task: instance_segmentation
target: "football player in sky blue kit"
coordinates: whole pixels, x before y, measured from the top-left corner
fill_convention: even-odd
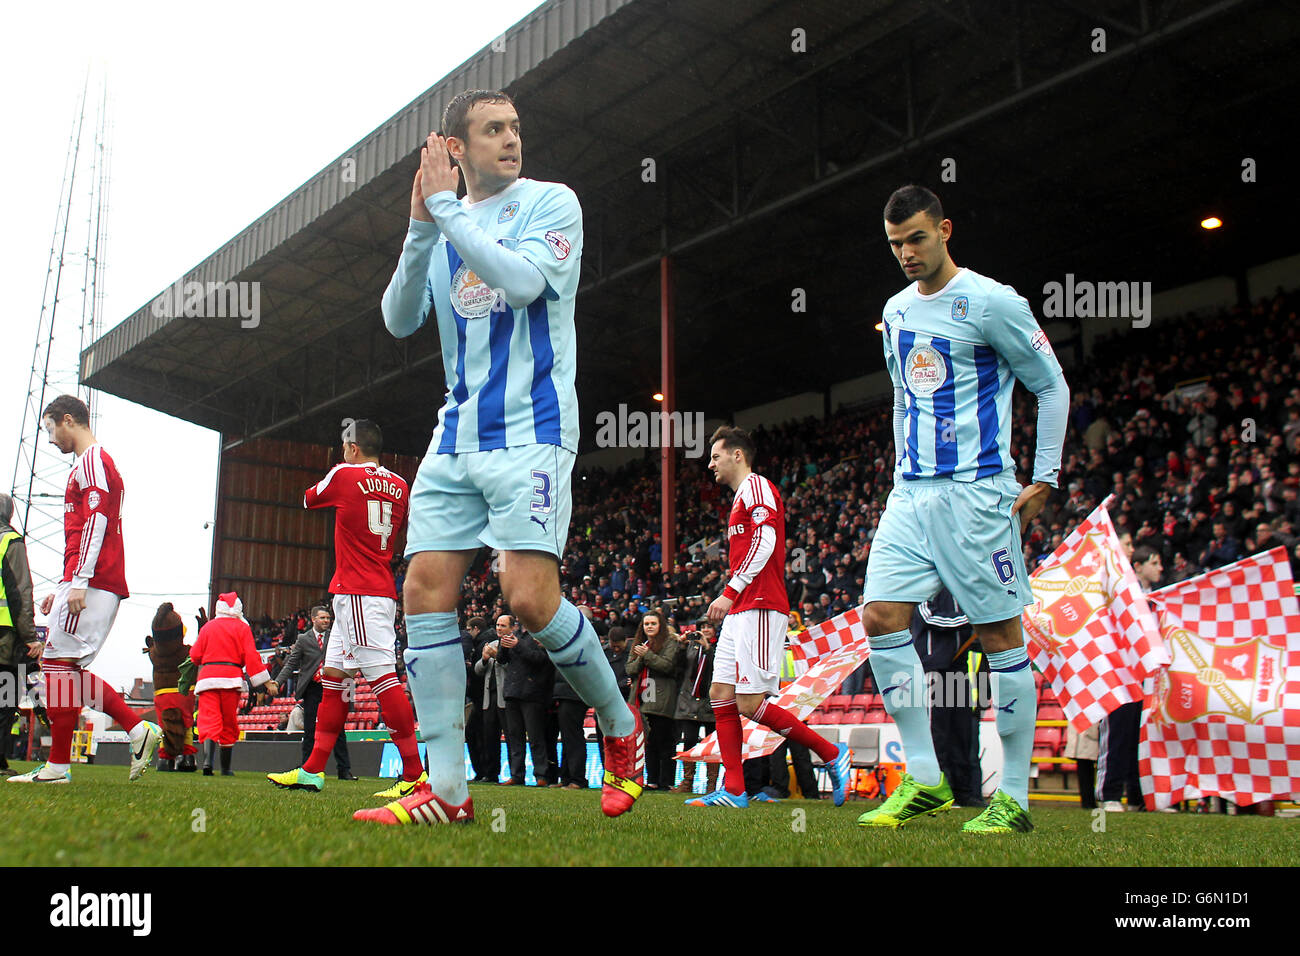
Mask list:
[[[946,248],[953,229],[935,194],[920,186],[905,186],[891,196],[883,212],[888,240],[911,285],[888,300],[882,313],[885,362],[894,386],[895,482],[869,552],[864,619],[872,651],[869,659],[877,686],[900,731],[907,768],[899,786],[882,806],[859,817],[860,826],[900,827],[913,817],[935,815],[952,807],[953,795],[939,768],[930,733],[925,678],[908,629],[915,607],[945,585],[965,611],[988,657],[1003,760],[1002,783],[985,811],[962,828],[969,833],[1014,833],[1033,829],[1027,810],[1029,771],[1036,717],[1036,693],[1021,627],[1022,608],[1033,601],[1022,553],[1021,531],[1043,506],[1058,477],[1070,395],[1058,363],[1026,300],[1009,287],[954,264]],[[1038,397],[1037,444],[1032,484],[1020,487],[1009,451],[1013,386],[1017,379]]]
[[[391,825],[472,821],[473,811],[464,772],[464,668],[457,612],[463,578],[481,545],[497,549],[502,595],[522,624],[544,647],[574,689],[593,707],[604,738],[606,768],[601,807],[611,817],[627,811],[640,793],[644,751],[640,718],[625,704],[590,622],[561,595],[558,572],[571,516],[571,473],[578,446],[574,309],[582,247],[582,213],[574,192],[562,184],[521,179],[522,141],[514,103],[501,91],[467,91],[456,96],[444,110],[442,135],[429,134],[412,188],[410,225],[399,263],[381,304],[386,327],[398,338],[414,334],[434,309],[447,388],[430,444],[411,489],[404,599],[408,640],[405,661],[420,731],[427,748],[429,783],[384,808],[358,811],[355,817]],[[464,173],[467,196],[458,200],[459,173]]]

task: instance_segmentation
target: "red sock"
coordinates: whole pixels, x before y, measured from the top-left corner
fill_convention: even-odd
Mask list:
[[[140,723],[142,718],[128,706],[119,693],[97,676],[89,672],[80,671],[84,704],[107,714],[125,730],[129,732]]]
[[[388,727],[391,738],[403,760],[402,780],[407,781],[416,781],[424,771],[415,734],[415,722],[412,708],[404,690],[395,673],[388,673],[371,684],[378,698],[384,722]]]
[[[826,763],[833,761],[838,753],[838,748],[816,733],[790,713],[764,699],[754,717],[755,721],[775,731],[779,734],[814,751]]]
[[[42,669],[45,675],[45,706],[51,729],[51,746],[48,762],[58,764],[70,764],[73,734],[76,728],[81,709],[81,699],[79,673],[76,665],[51,661],[45,663]]]
[[[346,709],[342,696],[343,685],[341,681],[322,678],[323,697],[318,707],[312,755],[303,766],[304,771],[316,774],[323,773],[330,754],[343,727]]]
[[[741,754],[742,732],[737,704],[734,699],[724,701],[712,700],[711,704],[716,720],[716,732],[725,772],[723,786],[728,792],[738,795],[745,792]]]

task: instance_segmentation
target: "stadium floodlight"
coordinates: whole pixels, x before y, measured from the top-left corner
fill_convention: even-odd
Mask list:
[[[1200,224],[1203,229],[1210,230],[1216,229],[1222,226],[1222,220],[1215,216],[1211,216],[1202,220]]]
[[[658,402],[662,402],[664,399],[664,394],[660,392],[655,392],[652,397],[654,401]]]

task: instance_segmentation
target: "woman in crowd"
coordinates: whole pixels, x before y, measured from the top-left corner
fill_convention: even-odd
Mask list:
[[[626,669],[632,680],[632,703],[640,707],[646,730],[646,789],[670,789],[676,776],[674,757],[677,737],[674,717],[683,656],[681,640],[659,609],[652,609],[644,614],[639,624],[628,655]]]

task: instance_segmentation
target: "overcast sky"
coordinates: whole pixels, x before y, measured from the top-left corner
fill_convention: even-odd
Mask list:
[[[6,148],[0,151],[0,181],[6,185],[5,226],[0,232],[0,282],[6,297],[1,324],[5,373],[0,379],[0,488],[10,489],[69,134],[88,66],[93,85],[106,76],[110,102],[112,159],[103,329],[117,324],[540,4],[535,0],[381,2],[227,3],[218,6],[154,3],[18,5],[6,9],[6,52],[0,63]],[[193,611],[207,600],[212,531],[202,528],[214,513],[218,434],[111,396],[101,396],[96,436],[119,466],[127,490],[124,527],[127,579],[133,596],[123,604],[107,645],[92,669],[118,687],[151,674],[142,641],[158,603],[174,599],[194,637]],[[75,337],[80,314],[81,259],[67,262],[55,335]],[[38,570],[57,577],[57,563],[33,555]]]

